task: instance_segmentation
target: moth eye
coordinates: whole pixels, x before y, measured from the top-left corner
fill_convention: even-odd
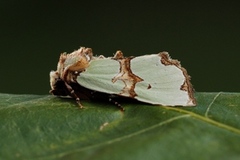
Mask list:
[[[77,71],[75,71],[74,74],[77,75],[80,73]]]

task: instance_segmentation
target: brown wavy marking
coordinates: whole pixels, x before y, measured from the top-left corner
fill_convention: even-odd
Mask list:
[[[136,85],[136,83],[143,81],[143,79],[132,73],[131,66],[131,60],[135,57],[124,57],[122,52],[121,51],[117,51],[113,58],[115,60],[119,62],[120,66],[119,72],[112,80],[113,83],[117,81],[118,80],[122,80],[125,85],[123,89],[122,89],[120,93],[121,95],[125,95],[133,98],[138,95],[136,93],[134,90]]]
[[[151,89],[153,87],[149,84],[147,89]]]
[[[160,52],[159,55],[161,58],[161,63],[166,66],[169,65],[174,65],[181,70],[185,78],[185,80],[182,85],[181,84],[180,90],[187,91],[189,96],[190,102],[191,100],[193,104],[196,104],[196,99],[194,97],[194,90],[190,81],[191,77],[188,74],[186,69],[182,67],[181,66],[180,62],[177,60],[171,59],[169,56],[168,52]]]

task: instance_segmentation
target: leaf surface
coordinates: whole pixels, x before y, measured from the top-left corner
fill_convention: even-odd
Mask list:
[[[123,103],[126,112],[122,112],[113,105],[107,103],[83,101],[84,109],[79,109],[73,99],[64,99],[51,96],[25,95],[0,94],[0,155],[0,159],[96,159],[100,160],[113,159],[185,159],[240,159],[240,93],[196,93],[196,97],[198,104],[196,107],[183,108],[184,107],[167,107],[155,106],[139,103]]]

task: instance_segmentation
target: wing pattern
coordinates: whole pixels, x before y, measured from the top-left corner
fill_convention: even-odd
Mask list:
[[[101,92],[129,97],[134,98],[140,101],[152,104],[160,105],[179,106],[196,106],[196,101],[193,95],[193,90],[192,86],[190,82],[190,77],[185,69],[181,67],[180,62],[176,60],[172,60],[169,56],[167,52],[162,52],[158,54],[147,55],[136,57],[124,57],[121,51],[117,51],[114,57],[110,58],[97,58],[91,61],[88,68],[78,76],[77,80],[79,84],[87,88]]]

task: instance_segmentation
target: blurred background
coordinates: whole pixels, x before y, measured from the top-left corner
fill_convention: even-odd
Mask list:
[[[0,93],[31,94],[48,94],[49,88],[49,71],[55,70],[60,53],[65,52],[71,52],[83,46],[92,48],[94,53],[98,55],[112,56],[116,50],[122,50],[126,56],[135,55],[153,54],[162,51],[168,51],[172,58],[180,60],[182,65],[187,69],[192,78],[192,83],[196,91],[205,91],[209,92],[216,91],[240,92],[240,77],[239,72],[240,64],[239,60],[240,56],[240,1],[233,0],[224,2],[215,0],[209,1],[152,1],[148,0],[128,1],[89,1],[91,0],[84,1],[50,0],[46,1],[14,0],[1,0],[0,5],[0,47],[1,51],[0,56]]]

